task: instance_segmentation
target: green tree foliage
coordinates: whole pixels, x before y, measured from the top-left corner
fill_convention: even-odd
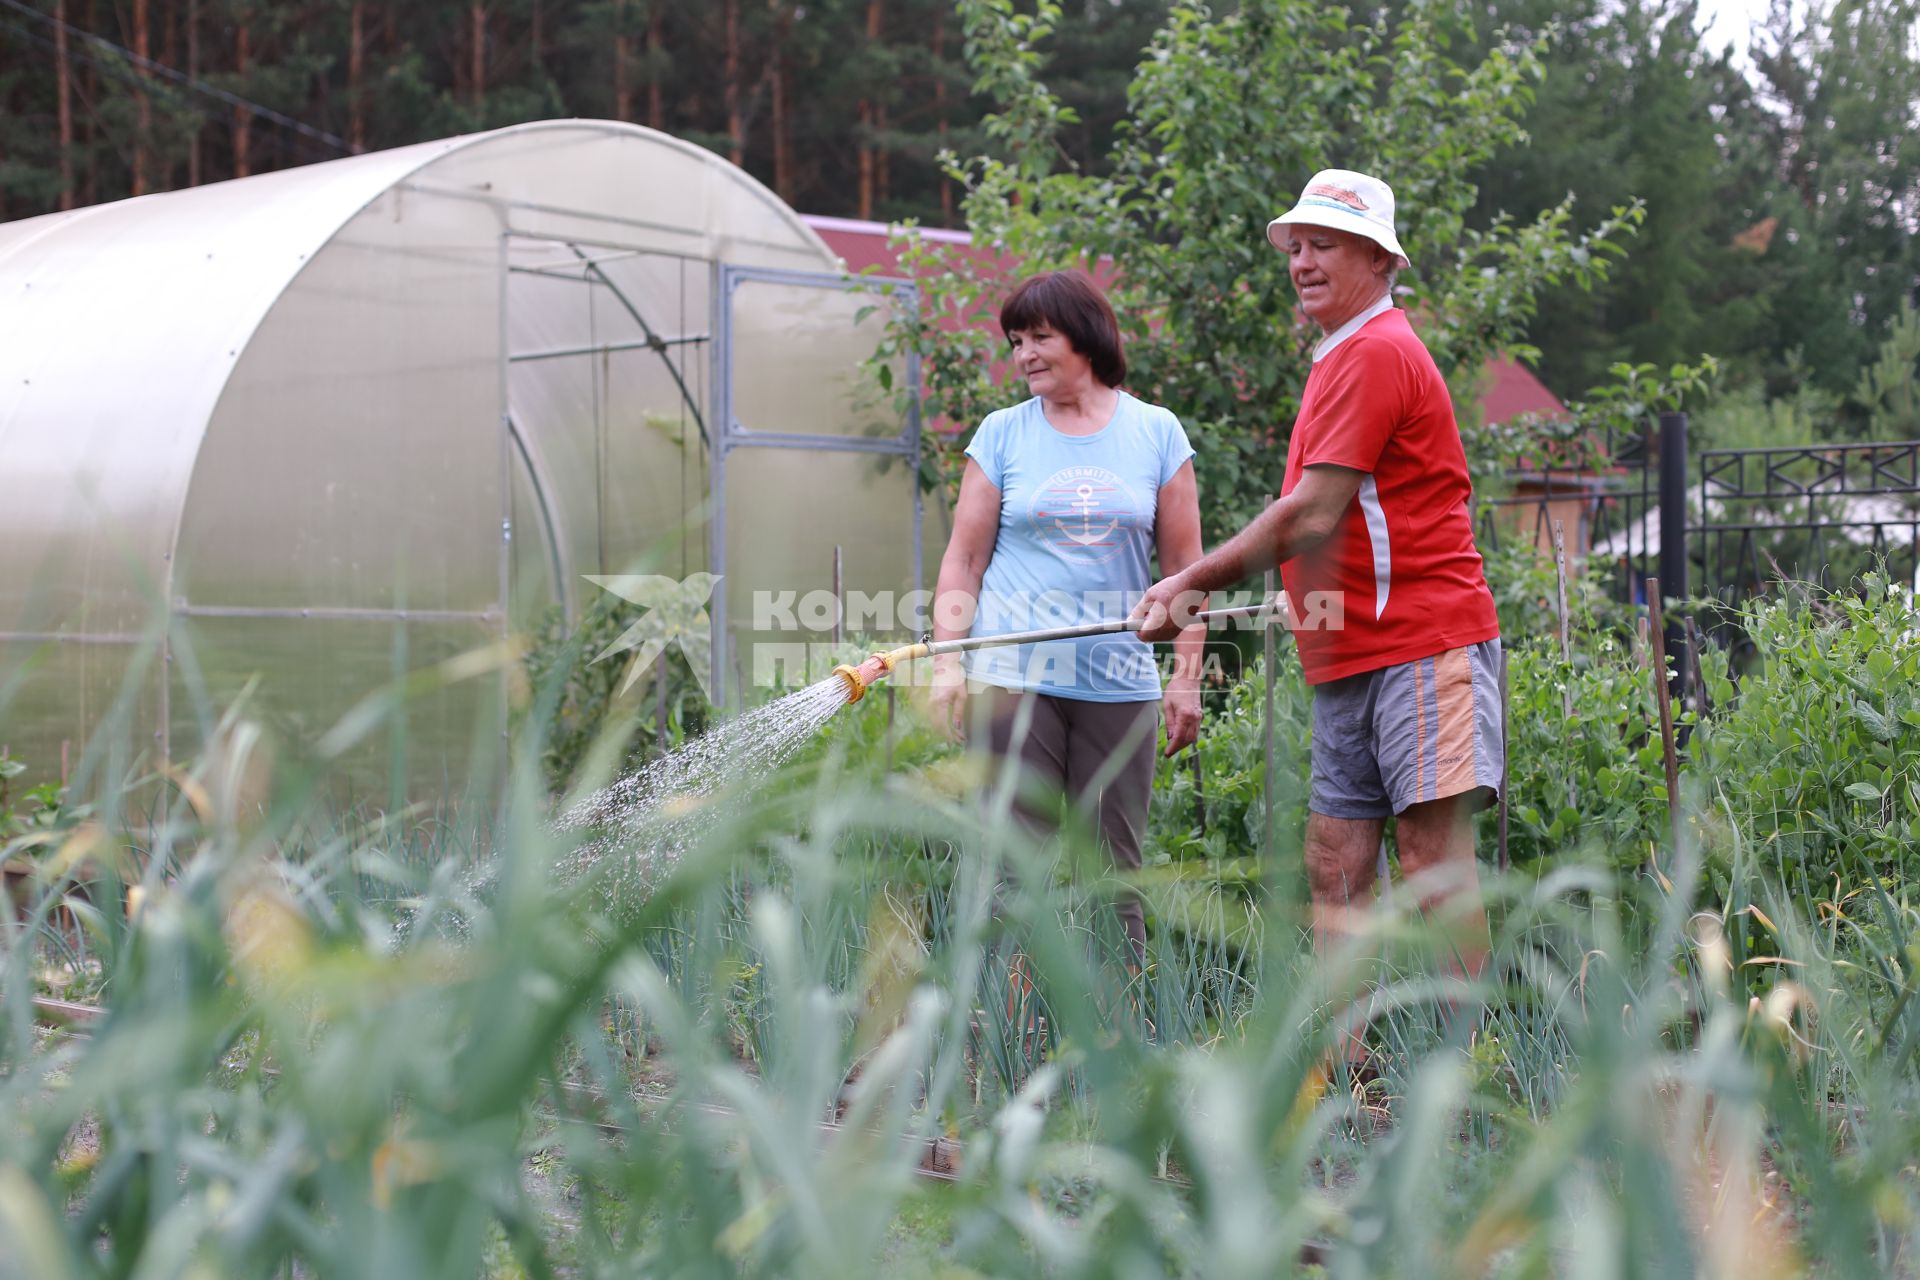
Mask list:
[[[1771,344],[1775,352],[1798,351],[1812,376],[1834,393],[1850,391],[1904,303],[1920,294],[1920,50],[1913,0],[1836,0],[1803,12],[1777,1],[1756,59],[1771,109],[1763,119],[1782,183],[1781,228],[1774,241],[1782,276]]]
[[[1503,148],[1480,172],[1476,221],[1506,213],[1523,216],[1572,196],[1578,210],[1604,209],[1637,197],[1647,204],[1647,220],[1630,260],[1606,283],[1590,291],[1564,287],[1550,291],[1529,335],[1542,352],[1541,375],[1563,398],[1597,384],[1615,362],[1669,363],[1706,350],[1728,357],[1754,347],[1771,298],[1756,286],[1753,255],[1737,248],[1733,239],[1766,215],[1771,161],[1751,148],[1756,107],[1752,90],[1726,54],[1711,56],[1699,47],[1694,0],[1632,0],[1623,7],[1584,0],[1571,6],[1515,0],[1493,6],[1478,22],[1484,32],[1509,29],[1549,42],[1542,55],[1543,74],[1524,138]]]
[[[1108,175],[1063,169],[1055,141],[1078,117],[1048,86],[1043,45],[1060,13],[1055,4],[1022,13],[1008,0],[970,0],[960,6],[977,87],[1000,105],[984,124],[995,154],[951,161],[975,240],[997,244],[1026,271],[1110,261],[1110,294],[1128,332],[1132,390],[1179,412],[1194,441],[1210,536],[1238,527],[1280,485],[1286,441],[1317,333],[1297,315],[1284,257],[1265,242],[1264,228],[1316,169],[1340,164],[1390,175],[1413,267],[1400,284],[1443,371],[1471,378],[1492,351],[1522,349],[1538,292],[1559,281],[1589,284],[1605,276],[1639,210],[1624,208],[1577,234],[1564,204],[1523,223],[1501,219],[1485,230],[1466,224],[1477,191],[1468,175],[1500,146],[1513,141],[1540,70],[1536,45],[1498,45],[1466,67],[1451,50],[1465,35],[1449,10],[1437,5],[1411,9],[1395,30],[1352,23],[1344,12],[1299,0],[1259,0],[1222,19],[1199,4],[1178,4],[1137,71]],[[936,411],[969,426],[1008,397],[990,371],[1001,338],[992,316],[1006,285],[1000,265],[922,245],[912,251],[930,279],[931,305],[895,335],[922,355]]]
[[[1866,416],[1873,439],[1920,439],[1920,312],[1909,299],[1902,299],[1898,314],[1889,325],[1875,361],[1863,370],[1854,390],[1853,401]]]
[[[1646,202],[1648,220],[1631,259],[1607,283],[1587,293],[1565,288],[1550,292],[1531,331],[1544,380],[1564,397],[1594,384],[1615,361],[1666,363],[1707,351],[1725,360],[1737,383],[1755,382],[1771,395],[1800,395],[1808,378],[1836,398],[1849,391],[1920,276],[1912,238],[1920,226],[1920,177],[1914,140],[1920,77],[1912,4],[1906,0],[1830,0],[1810,6],[1778,4],[1755,36],[1751,67],[1724,50],[1703,49],[1694,0],[1631,0],[1623,6],[1499,0],[1475,19],[1484,35],[1501,29],[1550,39],[1525,139],[1502,150],[1479,173],[1478,221],[1504,211],[1523,216],[1573,195],[1580,210],[1604,209],[1633,196]],[[1860,435],[1868,420],[1847,408],[1821,434]]]

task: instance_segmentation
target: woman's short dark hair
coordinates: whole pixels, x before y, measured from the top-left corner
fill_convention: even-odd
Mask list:
[[[1066,337],[1073,350],[1089,360],[1094,376],[1105,386],[1117,387],[1125,381],[1127,366],[1115,313],[1099,289],[1085,274],[1076,270],[1040,273],[1024,280],[1004,302],[998,318],[1010,343],[1013,331],[1049,327]]]

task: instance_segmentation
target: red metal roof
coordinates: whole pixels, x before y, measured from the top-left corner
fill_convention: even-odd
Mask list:
[[[1524,413],[1534,413],[1548,416],[1563,415],[1566,407],[1529,369],[1508,357],[1499,356],[1489,359],[1485,367],[1487,384],[1481,398],[1482,417],[1489,424],[1503,423]]]

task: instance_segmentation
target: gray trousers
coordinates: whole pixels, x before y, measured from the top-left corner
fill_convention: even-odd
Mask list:
[[[1044,830],[1052,821],[1044,798],[1063,795],[1089,816],[1114,866],[1122,871],[1139,869],[1155,766],[1160,701],[1098,702],[996,689],[985,695],[990,698],[988,748],[996,759],[1004,759],[1017,748],[1022,777],[1015,809],[1030,826]],[[1144,908],[1136,892],[1122,890],[1115,904],[1138,963],[1145,960]],[[1031,702],[1033,711],[1024,738],[1014,741],[1022,704]]]

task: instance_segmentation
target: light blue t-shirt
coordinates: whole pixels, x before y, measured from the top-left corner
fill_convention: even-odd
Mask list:
[[[1194,452],[1176,415],[1121,392],[1113,416],[1101,430],[1085,437],[1063,434],[1046,421],[1039,397],[987,416],[966,451],[1002,495],[998,532],[971,635],[984,636],[1125,618],[1150,583],[1158,493]],[[999,687],[1098,702],[1145,701],[1162,696],[1155,650],[1126,632],[1064,641],[978,650],[968,656],[972,676]]]

